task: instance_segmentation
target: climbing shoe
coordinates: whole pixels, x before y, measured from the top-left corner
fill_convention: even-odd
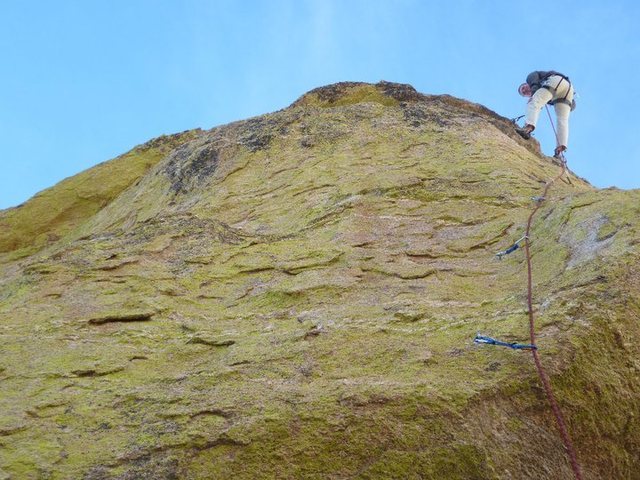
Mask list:
[[[561,159],[563,155],[563,152],[566,151],[567,147],[563,145],[559,145],[561,146],[556,147],[554,153],[554,158],[559,159]]]
[[[534,129],[531,125],[527,125],[523,128],[516,128],[516,132],[524,139],[527,140],[531,138],[531,133]]]

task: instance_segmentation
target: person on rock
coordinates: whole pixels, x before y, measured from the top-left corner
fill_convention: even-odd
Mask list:
[[[519,86],[518,91],[521,96],[530,98],[527,105],[524,128],[516,128],[517,133],[525,139],[529,139],[536,126],[541,109],[546,104],[554,105],[557,119],[557,145],[554,152],[554,157],[559,158],[567,148],[569,129],[569,114],[575,108],[574,95],[574,89],[568,76],[555,71],[535,71],[526,76],[526,82]]]

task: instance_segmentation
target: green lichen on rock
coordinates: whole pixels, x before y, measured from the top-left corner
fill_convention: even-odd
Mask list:
[[[328,108],[326,107],[337,107],[369,102],[378,103],[385,106],[396,106],[399,102],[377,85],[354,82],[344,82],[310,91],[298,100],[294,105],[298,106]]]
[[[174,135],[158,137],[113,160],[100,164],[86,171],[64,180],[53,187],[41,192],[22,205],[0,212],[0,253],[23,251],[18,253],[25,255],[36,251],[43,246],[55,242],[80,225],[103,208],[124,190],[140,178],[154,165],[169,152],[181,144],[198,136],[201,130],[193,130]]]
[[[559,170],[536,146],[517,137],[509,121],[481,106],[447,96],[422,95],[406,84],[340,83],[311,91],[285,110],[181,137],[148,162],[142,158],[156,147],[139,149],[140,168],[116,186],[103,185],[105,202],[77,212],[58,185],[49,190],[78,222],[41,222],[37,235],[62,237],[48,242],[6,241],[0,281],[0,477],[110,479],[286,478],[433,479],[570,478],[571,472],[529,354],[471,342],[478,331],[515,343],[528,341],[525,260],[519,250],[500,261],[494,255],[522,236],[534,197]],[[638,191],[598,190],[570,172],[554,185],[533,222],[531,243],[538,344],[588,478],[634,478],[639,465],[640,365],[640,308]],[[127,164],[122,158],[101,165],[101,183]],[[24,220],[13,215],[19,233]]]

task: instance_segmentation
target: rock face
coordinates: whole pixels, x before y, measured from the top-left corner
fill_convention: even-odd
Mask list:
[[[494,255],[522,237],[532,200],[560,169],[540,153],[537,142],[520,140],[507,120],[481,106],[448,96],[421,95],[408,85],[342,83],[313,90],[284,110],[215,128],[162,137],[65,181],[16,208],[0,212],[0,479],[358,479],[567,479],[572,474],[529,352],[472,344],[476,332],[527,344],[526,265],[520,249],[498,261]],[[598,190],[570,173],[554,184],[533,225],[531,242],[539,351],[565,416],[586,478],[640,479],[640,272],[640,191]]]

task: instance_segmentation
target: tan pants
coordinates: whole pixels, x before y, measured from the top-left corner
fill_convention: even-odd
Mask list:
[[[545,88],[538,89],[528,102],[526,114],[526,124],[536,126],[541,109],[545,105],[552,100],[567,98],[566,99],[569,103],[573,100],[574,94],[574,90],[570,82],[557,75],[553,75],[546,80],[543,85],[553,88],[555,93]],[[557,120],[557,146],[567,146],[569,130],[569,116],[571,109],[569,105],[560,102],[555,104],[555,109]]]

